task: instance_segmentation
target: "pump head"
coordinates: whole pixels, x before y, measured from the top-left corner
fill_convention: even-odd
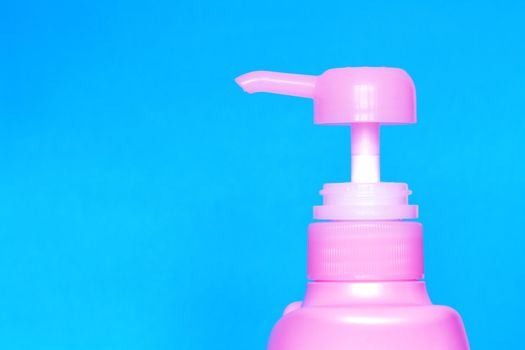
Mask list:
[[[380,125],[409,124],[416,122],[416,104],[415,89],[412,79],[405,71],[395,68],[371,67],[341,68],[331,69],[318,76],[258,71],[245,74],[237,78],[236,82],[248,93],[265,92],[309,98],[314,99],[314,123],[325,125],[351,125],[351,183],[326,184],[321,192],[324,197],[324,206],[314,207],[314,217],[319,219],[334,220],[366,220],[370,219],[383,220],[417,218],[417,206],[408,205],[408,196],[410,192],[406,184],[380,183],[380,160],[379,133]]]

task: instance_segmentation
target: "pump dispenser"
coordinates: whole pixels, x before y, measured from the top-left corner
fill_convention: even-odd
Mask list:
[[[351,182],[325,184],[321,192],[324,204],[314,207],[314,219],[326,220],[310,224],[308,233],[308,285],[304,301],[293,303],[285,309],[284,315],[273,329],[268,350],[410,350],[414,349],[437,350],[464,350],[469,348],[462,321],[458,313],[448,307],[431,305],[423,279],[423,250],[422,227],[420,223],[402,220],[418,218],[418,207],[407,202],[411,192],[405,183],[380,182],[380,126],[385,125],[411,124],[416,122],[416,96],[413,81],[405,71],[396,68],[362,67],[331,69],[318,76],[258,71],[237,77],[236,81],[247,93],[266,92],[314,99],[314,124],[351,126]]]

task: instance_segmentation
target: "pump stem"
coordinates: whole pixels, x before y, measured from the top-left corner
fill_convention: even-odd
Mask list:
[[[380,181],[380,146],[379,142],[380,136],[380,125],[377,123],[353,123],[351,126],[351,181],[358,183],[376,183]]]

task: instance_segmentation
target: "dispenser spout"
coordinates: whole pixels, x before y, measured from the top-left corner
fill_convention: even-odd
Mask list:
[[[234,80],[247,93],[265,92],[309,98],[313,99],[314,115],[314,123],[324,125],[342,125],[351,127],[351,182],[326,185],[321,193],[324,198],[324,205],[314,208],[314,215],[316,219],[346,221],[389,220],[412,219],[417,217],[417,206],[408,205],[408,196],[410,192],[405,184],[387,183],[381,182],[380,169],[380,126],[385,125],[412,124],[416,122],[416,96],[413,81],[405,71],[396,68],[374,67],[347,67],[328,70],[318,76],[260,71],[251,72],[238,77]]]
[[[249,93],[264,92],[308,98],[313,98],[316,84],[316,76],[297,74],[282,73],[266,71],[254,71],[240,76],[235,79],[236,83],[245,91]]]

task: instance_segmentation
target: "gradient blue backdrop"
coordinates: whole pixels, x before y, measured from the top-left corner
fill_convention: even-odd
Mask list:
[[[412,75],[418,88],[418,125],[383,128],[383,180],[409,182],[425,226],[426,273],[433,302],[451,305],[463,314],[473,349],[516,349],[522,346],[525,283],[524,279],[525,111],[525,6],[518,1],[483,2],[391,1],[92,1],[12,2],[3,6],[0,24],[0,349],[263,349],[272,326],[287,303],[301,298],[305,288],[306,228],[311,219],[311,206],[320,202],[318,191],[324,183],[349,179],[349,131],[345,128],[313,126],[311,101],[280,96],[243,94],[232,79],[243,72],[260,69],[316,74],[332,67],[374,65],[402,67]]]

